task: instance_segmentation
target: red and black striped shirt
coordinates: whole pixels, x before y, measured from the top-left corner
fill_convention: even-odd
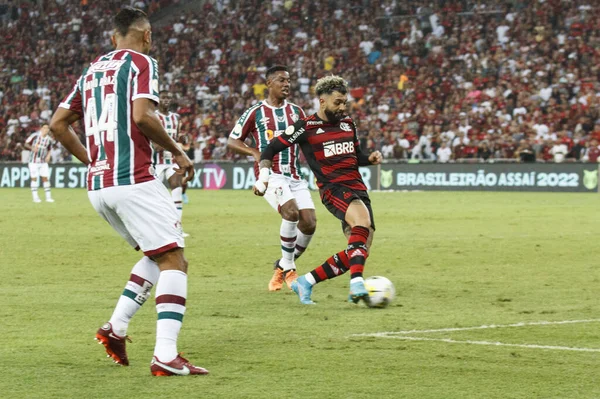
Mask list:
[[[284,133],[271,142],[262,153],[261,158],[271,160],[279,152],[297,143],[300,147],[307,161],[317,180],[317,186],[321,188],[330,184],[338,184],[354,190],[367,191],[358,167],[369,165],[368,156],[361,152],[354,122],[350,117],[346,117],[335,123],[324,121],[315,114],[305,118],[302,118],[286,129]]]

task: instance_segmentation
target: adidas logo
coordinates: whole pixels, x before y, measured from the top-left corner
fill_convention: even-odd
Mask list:
[[[316,132],[316,134],[321,134],[326,132],[321,128],[319,128]]]
[[[364,257],[364,253],[359,249],[355,249],[349,256],[351,258],[358,256]]]

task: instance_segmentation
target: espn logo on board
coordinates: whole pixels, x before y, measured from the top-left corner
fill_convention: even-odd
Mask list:
[[[324,147],[324,156],[329,157],[337,155],[342,155],[354,153],[354,142],[344,142],[342,143],[338,143],[324,144],[323,149]]]

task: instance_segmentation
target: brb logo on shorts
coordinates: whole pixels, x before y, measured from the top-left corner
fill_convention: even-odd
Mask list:
[[[347,142],[337,143],[327,142],[323,144],[324,152],[324,156],[329,157],[337,155],[341,155],[354,153],[354,142]]]

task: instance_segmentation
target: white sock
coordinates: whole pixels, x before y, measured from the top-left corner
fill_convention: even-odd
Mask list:
[[[37,191],[39,186],[38,185],[37,180],[34,184],[33,180],[30,185],[32,193],[33,199],[35,200],[39,199],[39,196]]]
[[[355,278],[351,278],[350,283],[352,284],[358,282],[364,282],[364,281],[363,277],[353,277]]]
[[[296,238],[297,227],[298,221],[294,222],[282,219],[280,230],[280,234],[281,252],[282,256],[279,263],[280,267],[285,271],[295,269],[294,258],[294,250],[296,243]]]
[[[309,244],[313,236],[314,235],[307,235],[303,233],[302,233],[298,228],[296,232],[297,236],[295,246],[294,255],[294,259],[296,259],[300,257],[304,252]]]
[[[304,275],[304,276],[306,280],[311,286],[316,284],[316,280],[315,279],[311,273],[311,272],[308,273]]]
[[[156,288],[156,309],[158,314],[156,338],[156,343],[154,354],[161,362],[167,363],[173,360],[178,356],[177,345],[177,340],[182,324],[182,320],[186,309],[185,304],[187,296],[187,276],[184,272],[177,270],[166,270],[161,272]]]
[[[47,199],[51,199],[50,182],[48,181],[44,182],[43,181],[43,186],[45,193],[46,200]]]
[[[176,208],[179,220],[181,223],[182,217],[182,189],[183,188],[179,187],[171,190],[171,195]]]
[[[157,264],[149,258],[144,256],[132,269],[130,277],[109,321],[112,324],[113,330],[118,336],[125,336],[127,331],[128,325],[131,319],[147,299],[149,298],[151,289],[158,279],[159,275],[159,269]]]

